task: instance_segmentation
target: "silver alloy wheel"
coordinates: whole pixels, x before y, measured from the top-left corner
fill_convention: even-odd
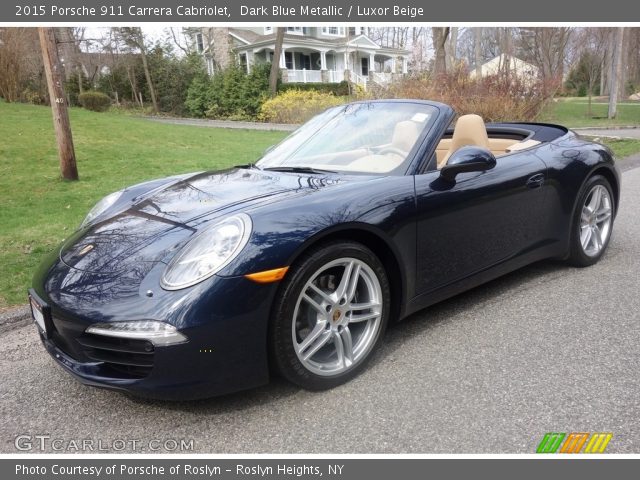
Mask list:
[[[324,376],[332,376],[340,374],[352,368],[361,360],[365,358],[375,343],[380,328],[383,309],[383,296],[379,279],[372,269],[363,261],[353,258],[340,258],[326,264],[316,271],[302,289],[295,307],[292,324],[292,335],[294,348],[298,358],[305,368],[313,373]]]
[[[612,203],[610,194],[606,187],[600,184],[594,186],[586,197],[585,202],[582,209],[579,229],[580,240],[583,252],[590,257],[595,257],[600,253],[606,244],[611,231],[612,215]]]

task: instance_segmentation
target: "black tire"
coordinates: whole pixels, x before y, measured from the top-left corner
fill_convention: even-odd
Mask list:
[[[361,372],[378,348],[387,326],[391,303],[391,292],[386,272],[383,265],[374,253],[362,244],[346,241],[336,241],[324,244],[305,253],[290,268],[279,290],[273,305],[270,324],[269,339],[272,362],[279,374],[292,383],[309,390],[322,390],[329,389],[349,381]],[[315,373],[305,366],[299,357],[294,346],[294,314],[304,288],[316,273],[326,265],[344,258],[355,259],[366,264],[375,275],[379,284],[382,304],[380,309],[381,315],[377,323],[377,331],[373,330],[367,342],[368,347],[363,350],[362,357],[348,367],[344,364],[346,371],[321,375]],[[331,328],[331,319],[326,322]],[[324,348],[332,348],[329,343]],[[323,315],[315,314],[319,319]],[[349,338],[351,342],[351,332]]]
[[[607,249],[611,236],[616,207],[612,189],[608,180],[604,177],[600,175],[594,175],[587,180],[580,192],[573,215],[573,219],[570,234],[570,247],[569,256],[567,262],[571,265],[582,268],[590,266],[598,262]],[[603,186],[607,191],[609,196],[611,207],[611,222],[605,239],[603,239],[602,246],[598,253],[594,255],[587,255],[581,243],[581,220],[582,210],[591,192],[598,185]]]

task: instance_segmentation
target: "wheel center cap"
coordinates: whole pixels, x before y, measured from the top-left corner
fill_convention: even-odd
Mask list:
[[[342,314],[340,310],[339,309],[335,309],[337,310],[334,310],[332,317],[333,322],[335,323],[339,321],[341,317]]]

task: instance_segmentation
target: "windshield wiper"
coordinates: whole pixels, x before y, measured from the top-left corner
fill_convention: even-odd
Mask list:
[[[318,174],[333,173],[337,173],[336,171],[300,166],[278,166],[276,167],[270,167],[262,169],[268,171],[273,171],[288,172],[299,173]]]

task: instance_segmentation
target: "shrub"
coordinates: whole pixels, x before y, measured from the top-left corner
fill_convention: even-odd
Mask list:
[[[353,83],[350,90],[349,84],[347,81],[343,81],[339,83],[282,83],[278,88],[278,93],[283,93],[290,90],[313,90],[326,93],[330,93],[336,96],[345,96],[355,93],[356,87]]]
[[[486,122],[507,121],[530,121],[536,119],[550,99],[552,88],[546,88],[541,81],[534,79],[524,81],[513,75],[494,75],[477,79],[471,78],[461,69],[450,74],[432,78],[428,76],[415,76],[406,78],[393,84],[380,95],[386,98],[409,98],[434,100],[450,105],[458,115],[474,113],[483,117]]]
[[[262,105],[258,119],[267,122],[296,124],[305,122],[313,116],[330,107],[344,103],[344,99],[328,93],[319,92],[314,90],[289,90],[271,99],[265,101]]]
[[[78,100],[80,104],[85,108],[92,111],[99,112],[103,112],[109,109],[111,101],[109,97],[102,92],[92,91],[88,91],[78,95]]]
[[[268,83],[270,64],[255,64],[252,69],[251,73],[247,74],[244,69],[238,66],[232,66],[209,77],[195,77],[188,90],[185,105],[189,113],[193,116],[226,119],[250,119],[255,118],[259,111],[262,103],[268,94],[269,87]]]

